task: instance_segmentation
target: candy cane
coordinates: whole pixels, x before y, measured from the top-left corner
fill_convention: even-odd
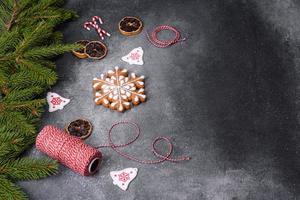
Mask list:
[[[108,36],[109,38],[110,34],[109,33],[100,27],[97,23],[98,20],[100,24],[103,24],[103,22],[101,18],[102,17],[97,16],[93,16],[91,21],[88,21],[84,23],[84,28],[88,30],[91,30],[91,27],[95,29],[97,32],[99,36],[103,41],[104,39],[104,35]]]

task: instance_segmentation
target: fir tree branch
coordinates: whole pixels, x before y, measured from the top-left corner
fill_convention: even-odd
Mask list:
[[[12,16],[11,14],[11,19],[7,22],[5,26],[8,31],[11,29],[15,21],[18,14],[18,7],[17,2],[18,1],[14,0],[13,9]]]
[[[35,86],[31,87],[19,90],[11,90],[3,99],[4,102],[19,101],[24,101],[29,100],[33,98],[37,95],[43,92],[45,89],[39,86]]]
[[[35,100],[23,101],[15,101],[7,103],[4,101],[0,102],[0,109],[3,113],[3,111],[14,110],[28,110],[32,111],[35,108],[42,107],[46,103],[45,99],[33,99]]]
[[[44,80],[44,84],[51,85],[53,85],[57,80],[57,74],[52,70],[45,67],[44,67],[37,62],[39,61],[34,62],[29,60],[21,59],[19,59],[18,62],[22,71],[29,71],[32,75],[31,79],[38,80]]]
[[[45,158],[38,159],[26,157],[4,164],[2,167],[2,173],[11,178],[15,180],[34,180],[47,177],[48,176],[57,172],[58,165],[56,161]]]
[[[36,130],[34,124],[26,118],[27,117],[23,115],[22,112],[16,112],[18,111],[10,112],[12,111],[6,112],[2,111],[1,113],[0,111],[0,127],[6,127],[7,129],[12,131],[17,130],[23,134],[28,136],[37,134],[36,133]]]
[[[68,44],[64,45],[60,44],[53,44],[55,45],[50,45],[46,47],[33,48],[24,53],[24,58],[38,60],[38,59],[51,58],[58,55],[75,50],[80,48],[80,45],[72,44]]]
[[[0,176],[0,199],[7,200],[26,200],[28,199],[26,195],[20,188],[20,187],[14,184],[10,181],[4,176]]]

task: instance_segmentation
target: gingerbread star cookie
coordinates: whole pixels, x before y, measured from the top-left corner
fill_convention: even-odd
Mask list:
[[[105,75],[101,74],[100,78],[93,78],[93,87],[95,91],[95,97],[94,102],[95,100],[96,105],[102,105],[109,108],[113,110],[118,110],[116,111],[122,112],[132,107],[132,105],[137,105],[146,100],[146,97],[144,89],[144,76],[137,76],[134,72],[129,75],[127,69],[121,69],[116,66],[114,70],[109,70]]]

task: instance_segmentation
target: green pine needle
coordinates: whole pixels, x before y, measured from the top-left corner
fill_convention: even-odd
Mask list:
[[[26,195],[21,189],[20,187],[14,184],[10,181],[4,176],[0,176],[0,199],[7,200],[26,200],[28,199]]]
[[[0,168],[0,174],[1,172],[14,180],[34,180],[44,178],[48,176],[57,172],[58,165],[56,161],[51,160],[47,158],[42,158],[38,159],[27,157],[25,157],[5,164],[2,166],[2,170]]]

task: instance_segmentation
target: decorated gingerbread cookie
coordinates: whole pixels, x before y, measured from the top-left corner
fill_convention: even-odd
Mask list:
[[[142,47],[138,47],[138,48],[133,49],[130,53],[125,56],[122,57],[122,60],[130,64],[130,65],[134,64],[139,65],[143,65],[143,51]]]
[[[70,101],[70,99],[65,98],[61,96],[56,93],[50,92],[48,92],[47,95],[47,100],[49,107],[49,112],[53,112],[58,110],[62,110],[66,104],[67,105]]]
[[[106,75],[101,74],[100,78],[93,78],[93,87],[95,91],[95,98],[94,100],[97,105],[102,105],[117,111],[122,112],[132,107],[132,104],[137,105],[142,102],[146,101],[146,97],[144,89],[144,76],[137,76],[134,72],[129,75],[127,69],[121,69],[116,66],[114,70],[109,70]]]
[[[126,191],[130,183],[137,175],[138,169],[136,168],[127,168],[119,171],[112,171],[111,170],[110,175],[113,180],[113,184],[118,186],[119,187],[123,190]]]

